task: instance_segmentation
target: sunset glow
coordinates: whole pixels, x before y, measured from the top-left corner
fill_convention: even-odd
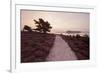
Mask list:
[[[35,19],[36,20],[40,19],[38,18],[43,18],[44,20],[49,22],[53,28],[52,28],[51,32],[55,33],[59,33],[60,31],[60,33],[65,32],[68,30],[82,31],[89,32],[89,15],[90,17],[89,13],[85,13],[73,12],[57,12],[45,11],[41,11],[27,10],[21,10],[21,29],[23,29],[24,25],[27,25],[31,27],[31,28],[35,28],[35,24],[33,20]]]

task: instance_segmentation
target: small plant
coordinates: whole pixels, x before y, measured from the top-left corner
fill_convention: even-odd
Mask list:
[[[81,37],[78,33],[76,36],[77,39]]]

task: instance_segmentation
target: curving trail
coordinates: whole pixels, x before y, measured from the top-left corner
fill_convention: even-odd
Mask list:
[[[67,43],[58,35],[56,35],[55,41],[53,46],[50,52],[50,53],[47,58],[47,61],[62,61],[73,60],[77,60],[77,58],[75,54],[71,49]]]

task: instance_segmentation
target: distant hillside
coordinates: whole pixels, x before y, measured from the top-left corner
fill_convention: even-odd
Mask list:
[[[81,31],[72,31],[68,30],[70,31],[66,31],[66,33],[81,33]]]

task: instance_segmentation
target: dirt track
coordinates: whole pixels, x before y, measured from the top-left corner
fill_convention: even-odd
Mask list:
[[[77,60],[77,58],[75,54],[71,49],[67,43],[58,35],[56,35],[55,41],[53,46],[50,52],[50,53],[47,58],[47,61],[60,61],[73,60]]]

